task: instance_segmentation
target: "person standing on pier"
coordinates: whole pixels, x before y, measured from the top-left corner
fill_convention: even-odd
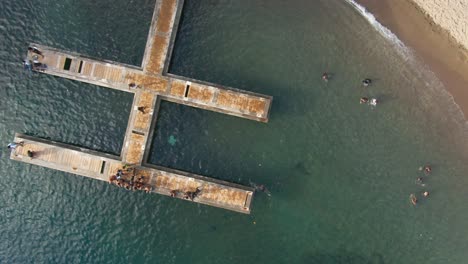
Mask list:
[[[109,184],[113,183],[117,180],[117,176],[115,175],[111,175],[109,178],[108,183],[109,181]]]
[[[12,150],[16,149],[17,146],[24,146],[24,142],[17,142],[19,143],[12,142],[14,143],[9,143],[7,146],[8,149]]]
[[[146,107],[145,106],[141,106],[137,108],[138,111],[144,114],[146,113]]]
[[[326,82],[328,82],[328,81],[330,77],[330,75],[326,72],[325,71],[322,75],[322,80]]]
[[[129,83],[128,87],[130,88],[128,89],[135,89],[140,88],[140,85],[135,84],[137,83],[131,82],[133,83]]]
[[[33,157],[34,159],[35,153],[35,152],[31,150],[28,150],[27,152],[27,156],[32,159]]]
[[[119,169],[116,174],[117,180],[121,179],[123,175],[124,175],[122,170]]]
[[[23,66],[24,70],[28,70],[31,71],[32,69],[32,61],[31,61],[27,59],[23,60]]]
[[[44,59],[44,56],[42,52],[36,47],[28,47],[28,51],[32,52],[33,53],[37,54],[43,57]]]
[[[367,87],[368,86],[372,83],[372,80],[368,78],[364,79],[362,82],[363,86]]]

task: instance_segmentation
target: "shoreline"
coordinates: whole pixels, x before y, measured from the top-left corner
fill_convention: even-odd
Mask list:
[[[416,3],[411,0],[398,1],[390,0],[356,0],[356,2],[366,8],[384,26],[394,33],[403,43],[414,51],[415,55],[425,63],[430,68],[443,84],[446,90],[452,95],[455,102],[460,108],[466,118],[468,118],[468,50],[459,43],[444,29],[432,20]]]

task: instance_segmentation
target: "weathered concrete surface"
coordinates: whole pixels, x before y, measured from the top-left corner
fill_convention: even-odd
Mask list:
[[[58,170],[91,178],[103,181],[108,181],[111,175],[115,175],[118,170],[125,170],[126,163],[119,160],[115,156],[105,155],[89,150],[19,134],[15,134],[14,142],[23,143],[11,152],[10,158],[14,160]],[[130,173],[125,173],[123,179],[129,181],[132,177],[137,178],[143,176],[143,184],[151,187],[151,191],[160,194],[170,196],[172,191],[177,191],[176,198],[192,201],[189,199],[184,199],[184,193],[188,191],[195,191],[198,187],[201,191],[200,194],[193,199],[193,202],[204,204],[244,213],[250,213],[250,207],[254,189],[216,180],[211,180],[203,176],[178,174],[174,172],[136,166]],[[33,157],[28,157],[27,151],[33,151]]]
[[[14,150],[11,155],[11,159],[60,170],[101,180],[106,180],[129,163],[134,168],[132,176],[127,175],[122,178],[133,182],[134,176],[143,176],[145,187],[151,187],[154,192],[179,198],[187,199],[186,192],[202,191],[192,201],[245,213],[250,213],[250,206],[253,195],[253,189],[196,175],[174,171],[164,168],[141,167],[148,153],[145,149],[152,134],[150,130],[154,124],[159,100],[166,100],[191,106],[267,123],[272,97],[208,83],[170,74],[165,72],[176,33],[175,21],[180,16],[183,0],[157,0],[155,8],[141,68],[111,61],[95,59],[72,52],[67,52],[36,44],[29,45],[37,48],[43,55],[39,55],[34,51],[28,51],[27,59],[43,65],[35,66],[33,70],[44,73],[93,84],[135,94],[123,145],[121,156],[117,157],[66,145],[20,135],[16,135],[15,142],[23,141],[24,145]],[[26,157],[28,149],[34,152],[33,158]]]
[[[149,74],[135,67],[115,62],[95,60],[75,53],[71,53],[36,44],[30,44],[41,50],[43,57],[37,55],[32,52],[28,52],[28,58],[44,64],[44,68],[36,67],[35,71],[80,81],[128,92],[137,93],[145,91],[169,98],[176,102],[187,105],[258,121],[267,122],[269,109],[271,102],[271,97],[243,91],[208,85],[177,78],[160,75]],[[66,70],[67,59],[71,67]]]

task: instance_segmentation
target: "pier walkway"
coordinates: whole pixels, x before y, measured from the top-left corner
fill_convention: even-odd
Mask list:
[[[108,155],[58,143],[18,135],[15,140],[24,140],[28,147],[20,147],[12,153],[11,159],[77,174],[96,179],[106,180],[125,164],[132,164],[142,175],[146,175],[154,192],[168,195],[172,192],[189,191],[201,187],[204,191],[193,201],[249,214],[253,189],[183,172],[170,172],[170,169],[158,168],[144,162],[148,155],[147,150],[150,145],[151,129],[155,127],[157,110],[160,100],[164,100],[262,122],[267,122],[273,97],[174,75],[167,73],[184,0],[157,0],[154,11],[141,67],[95,58],[72,52],[64,51],[42,45],[31,43],[27,53],[27,60],[33,65],[32,70],[42,73],[70,79],[135,94],[123,145],[120,157]],[[31,160],[25,156],[27,149],[39,154]]]
[[[124,170],[125,163],[120,161],[118,157],[68,145],[18,134],[15,134],[15,142],[23,142],[21,146],[16,147],[11,153],[10,158],[14,160],[58,170],[104,181],[108,181],[111,175],[115,175],[118,170]],[[151,187],[150,191],[164,195],[171,196],[171,191],[178,191],[173,197],[191,201],[190,199],[184,199],[184,193],[188,191],[194,192],[198,188],[202,191],[192,201],[200,203],[244,213],[249,213],[253,194],[252,188],[221,181],[197,175],[189,174],[176,173],[169,170],[149,168],[136,166],[125,177],[129,182],[134,175],[135,178],[143,176],[143,185]],[[34,153],[31,159],[27,154],[28,150]]]
[[[163,97],[163,99],[200,108],[258,121],[267,122],[271,100],[268,96],[237,90],[208,85],[180,78],[157,75],[143,71],[136,67],[115,62],[95,60],[76,53],[60,51],[53,48],[30,43],[41,51],[44,57],[28,51],[28,58],[44,64],[45,68],[37,68],[36,71],[79,81],[128,92],[137,93],[141,91],[151,92]]]

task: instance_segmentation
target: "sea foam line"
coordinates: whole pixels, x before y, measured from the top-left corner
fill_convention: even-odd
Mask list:
[[[425,64],[422,61],[418,60],[413,51],[407,46],[390,30],[379,22],[377,20],[373,14],[368,11],[365,7],[359,4],[353,0],[344,0],[349,4],[365,18],[380,34],[391,42],[395,47],[397,51],[405,60],[414,65],[422,70],[422,74],[426,74],[427,77],[433,81],[425,84],[431,88],[436,88],[440,92],[446,95],[448,100],[452,102],[451,106],[449,110],[450,112],[454,113],[457,120],[459,123],[463,124],[463,128],[468,135],[468,121],[466,117],[460,107],[455,101],[453,95],[449,93],[444,85],[432,70]]]
[[[367,9],[353,0],[346,0],[344,1],[348,3],[360,13],[378,32],[383,36],[389,40],[400,49],[397,50],[401,53],[400,54],[405,56],[409,55],[413,55],[411,51],[394,33],[384,26],[379,22],[377,20],[373,14],[367,11]]]

